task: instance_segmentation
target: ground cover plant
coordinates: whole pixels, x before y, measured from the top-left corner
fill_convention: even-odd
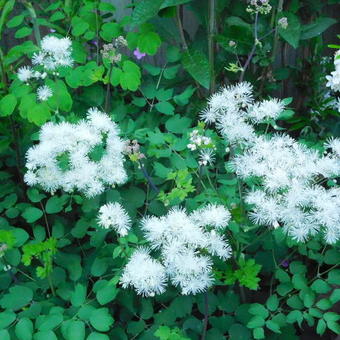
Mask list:
[[[106,1],[94,0],[32,1],[0,0],[0,71],[0,154],[0,340],[95,340],[118,339],[164,340],[335,339],[340,333],[340,240],[340,144],[339,133],[340,53],[337,1],[297,1],[168,0]]]

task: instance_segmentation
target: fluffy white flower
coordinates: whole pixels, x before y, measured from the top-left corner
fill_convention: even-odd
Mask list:
[[[340,50],[338,50],[335,54],[334,59],[335,71],[331,72],[331,75],[327,75],[326,78],[327,81],[326,86],[331,88],[333,90],[332,91],[336,92],[340,91]]]
[[[142,222],[142,229],[144,232],[145,238],[149,241],[151,248],[160,251],[160,260],[165,269],[167,277],[172,284],[180,288],[182,294],[196,294],[206,290],[213,283],[211,258],[207,255],[202,255],[201,251],[219,257],[224,260],[229,258],[231,254],[231,249],[226,240],[214,230],[207,231],[204,227],[214,227],[218,231],[227,226],[230,218],[230,213],[222,206],[212,204],[188,215],[184,209],[175,208],[171,209],[167,215],[160,217],[146,217]],[[130,280],[134,281],[133,273],[131,270],[130,275]]]
[[[127,176],[123,166],[124,160],[123,155],[124,141],[119,138],[119,130],[116,124],[109,119],[104,113],[101,113],[97,110],[93,109],[88,111],[87,120],[82,120],[76,124],[64,122],[58,124],[48,123],[42,126],[40,133],[40,143],[29,149],[26,156],[27,160],[26,166],[30,171],[30,179],[33,172],[37,179],[37,183],[41,185],[44,190],[51,192],[61,189],[67,192],[71,192],[76,189],[84,193],[87,197],[92,197],[101,193],[105,190],[105,185],[123,184],[126,180]],[[99,146],[97,157],[93,158],[93,154]],[[103,118],[106,122],[106,126],[101,125]],[[26,179],[29,185],[33,182]]]
[[[152,296],[163,293],[165,290],[166,280],[166,276],[165,269],[162,264],[152,258],[149,254],[149,250],[145,248],[138,248],[133,254],[124,269],[120,281],[123,287],[124,288],[133,287],[139,295],[147,296]]]
[[[247,113],[247,116],[252,120],[259,123],[267,119],[277,119],[281,113],[284,109],[284,105],[283,102],[275,98],[269,100],[265,100],[261,102],[255,103]]]
[[[127,235],[128,231],[131,226],[131,221],[129,216],[124,209],[119,203],[109,203],[104,205],[99,209],[98,220],[98,224],[102,227],[106,229],[110,229],[111,228],[116,230],[119,235],[123,236]]]
[[[199,159],[199,164],[204,166],[211,165],[214,163],[215,159],[214,155],[214,151],[211,149],[204,149],[202,150],[201,150],[199,155],[200,161]]]
[[[19,80],[23,82],[26,82],[33,77],[33,71],[31,67],[27,66],[24,66],[18,69],[18,73],[17,75]]]
[[[37,96],[40,101],[45,101],[49,99],[53,94],[52,90],[49,86],[45,85],[38,87],[37,92]]]
[[[215,204],[209,204],[204,207],[193,212],[190,217],[197,225],[202,226],[212,226],[218,229],[222,229],[226,227],[230,221],[231,215],[230,213],[224,206]]]
[[[63,38],[59,38],[52,36],[45,36],[41,42],[41,51],[33,55],[32,60],[33,65],[38,65],[42,66],[47,70],[53,71],[60,66],[72,66],[73,62],[71,55],[72,49],[71,50],[72,41],[67,37]]]

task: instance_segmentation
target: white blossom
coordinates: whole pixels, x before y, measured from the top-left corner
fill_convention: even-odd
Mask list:
[[[112,229],[116,230],[119,235],[122,236],[126,236],[131,226],[131,221],[129,216],[124,209],[121,204],[117,203],[109,203],[104,205],[99,209],[98,220],[98,224],[102,227],[106,229]]]
[[[163,293],[165,290],[166,280],[166,274],[165,269],[161,263],[152,258],[149,254],[149,250],[145,248],[139,248],[135,250],[128,263],[125,267],[122,275],[120,279],[123,288],[127,288],[130,286],[134,288],[138,294],[145,296],[152,296]]]
[[[196,294],[204,291],[213,284],[212,265],[212,261],[209,255],[217,256],[224,260],[228,259],[231,255],[231,249],[224,237],[218,233],[229,224],[230,214],[228,210],[221,205],[211,204],[207,206],[199,209],[188,215],[185,210],[176,207],[170,210],[167,215],[159,217],[148,217],[144,218],[141,225],[145,238],[149,243],[151,248],[160,252],[159,260],[164,267],[167,278],[172,284],[180,288],[182,294]],[[131,281],[135,281],[133,272],[129,271]],[[126,267],[131,268],[130,261]],[[203,255],[203,249],[207,254]]]
[[[26,155],[28,172],[25,176],[26,184],[39,184],[43,189],[52,193],[59,189],[69,192],[78,190],[87,196],[92,197],[101,193],[105,190],[105,185],[123,184],[126,180],[127,176],[123,166],[124,158],[123,159],[124,141],[118,136],[119,130],[116,124],[110,120],[108,116],[96,109],[89,109],[86,120],[82,120],[75,124],[64,122],[57,124],[49,122],[42,126],[40,133],[40,142],[29,149]],[[97,160],[91,159],[91,154],[97,146],[102,148],[101,158]],[[62,158],[66,164],[62,167],[60,163]]]
[[[29,80],[33,77],[33,71],[31,67],[27,66],[24,66],[18,69],[18,75],[17,75],[19,80],[26,83]]]
[[[331,88],[332,91],[336,92],[340,91],[340,50],[338,50],[335,54],[334,58],[334,62],[335,70],[331,72],[331,74],[326,76],[326,80],[327,80],[326,86]]]
[[[49,86],[45,85],[38,87],[37,92],[37,96],[40,101],[45,101],[49,99],[53,94],[52,90]]]

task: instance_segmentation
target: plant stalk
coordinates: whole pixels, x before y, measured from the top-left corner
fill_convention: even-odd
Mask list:
[[[215,48],[214,37],[216,33],[216,0],[210,0],[209,3],[209,14],[208,35],[208,52],[209,56],[210,74],[210,94],[211,94],[216,91],[215,90],[215,67],[214,69]]]
[[[39,47],[41,43],[41,37],[40,32],[39,25],[37,21],[37,16],[34,8],[31,2],[24,1],[23,3],[26,8],[28,11],[31,17],[33,26],[33,30],[36,42]]]
[[[206,338],[207,329],[208,323],[209,305],[208,296],[208,291],[206,291],[204,295],[204,308],[205,308],[204,312],[203,329],[201,337],[201,340],[205,340]]]

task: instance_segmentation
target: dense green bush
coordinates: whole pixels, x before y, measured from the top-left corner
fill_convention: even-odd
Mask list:
[[[1,0],[0,32],[3,43],[0,50],[0,127],[2,132],[0,144],[0,339],[36,340],[175,339],[239,340],[254,339],[333,339],[339,333],[340,270],[339,233],[339,139],[339,107],[335,87],[327,83],[326,76],[334,71],[333,51],[324,40],[326,32],[338,50],[336,34],[332,35],[337,20],[326,14],[338,10],[337,0],[284,1],[180,0],[142,0],[126,4],[127,16],[119,18],[112,3],[97,0],[29,1]],[[211,275],[215,282],[196,294],[183,294],[182,287],[168,286],[162,294],[143,296],[121,284],[124,269],[136,248],[147,247],[150,241],[141,228],[152,215],[161,219],[178,206],[190,213],[208,207],[208,216],[215,204],[230,212],[222,231],[231,254],[212,258]],[[291,135],[297,170],[303,166],[298,156],[306,156],[307,167],[317,165],[306,177],[310,189],[315,191],[330,222],[310,221],[311,229],[299,235],[285,217],[261,218],[265,207],[250,201],[249,191],[260,190],[278,200],[288,193],[282,189],[268,193],[256,166],[280,165],[281,154],[273,152],[273,158],[256,160],[254,168],[247,176],[237,166],[237,160],[250,155],[257,141],[232,140],[229,132],[240,124],[248,124],[256,136],[266,136],[275,150],[293,151],[282,146],[278,134]],[[123,164],[114,163],[111,175],[123,170],[118,178],[108,179],[110,171],[92,183],[86,167],[64,186],[72,155],[83,148],[79,132],[89,110],[95,107],[109,115],[111,122],[96,130],[95,123],[84,128],[83,136],[100,137],[101,143],[89,147],[88,162],[100,162],[108,152],[109,138],[114,139],[114,147],[126,140],[125,150],[115,151]],[[244,118],[223,115],[234,87],[221,88],[243,81],[251,82],[259,106],[267,99],[270,106],[260,118],[245,104],[235,111]],[[49,151],[60,147],[54,162],[62,175],[58,184],[52,173],[39,175],[47,181],[43,183],[31,174],[49,160]],[[120,203],[115,212],[113,229],[105,228],[99,214],[104,204]],[[64,59],[52,58],[61,40],[45,41],[46,37],[66,38],[64,51],[72,51]],[[51,130],[71,123],[74,135],[58,136]],[[308,202],[301,209],[304,214],[322,211]],[[33,158],[33,151],[44,142],[50,147]],[[121,139],[107,131],[113,122],[117,124]],[[209,246],[196,243],[202,257],[208,256]],[[222,116],[211,118],[208,114],[215,106]],[[70,149],[63,149],[71,137],[78,140]],[[182,217],[183,229],[193,221]],[[304,193],[297,184],[290,193]],[[323,170],[321,157],[330,161]],[[147,273],[150,268],[141,262],[140,267]],[[293,172],[283,161],[282,169]],[[159,247],[151,252],[158,259]],[[279,209],[288,205],[280,202]],[[269,99],[276,96],[283,100]]]

